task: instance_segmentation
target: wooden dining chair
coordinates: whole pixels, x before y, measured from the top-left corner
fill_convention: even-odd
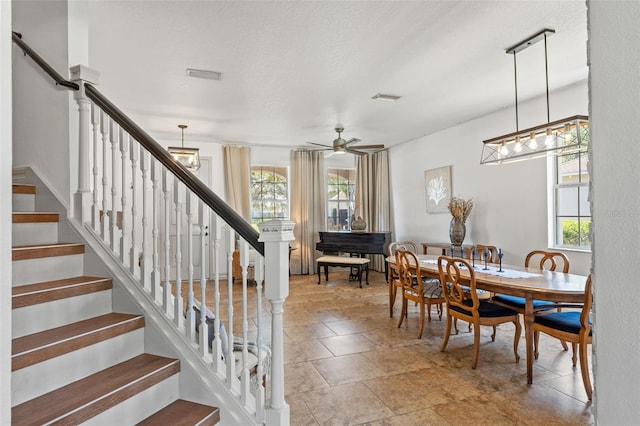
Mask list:
[[[397,295],[397,289],[402,286],[398,279],[398,270],[395,263],[388,263],[389,279],[389,301],[390,317],[393,318],[393,309]],[[416,243],[412,241],[399,241],[390,243],[388,249],[388,256],[395,258],[396,251],[400,250],[404,250],[412,252],[417,255],[418,251],[418,247]]]
[[[515,324],[514,346],[515,362],[519,362],[518,345],[521,333],[521,327],[517,311],[479,299],[476,290],[475,272],[467,260],[442,256],[438,260],[438,268],[441,286],[446,304],[447,320],[441,351],[445,351],[449,340],[453,319],[465,321],[473,325],[474,343],[472,363],[471,367],[475,369],[478,361],[480,338],[480,326],[493,326],[492,341],[495,341],[496,326],[503,323],[511,322]],[[460,268],[465,268],[468,278],[462,276]]]
[[[570,264],[568,257],[564,253],[553,251],[535,250],[527,254],[525,261],[525,267],[533,267],[532,263],[535,261],[535,267],[541,270],[547,270],[554,271],[559,270],[560,265],[563,273],[568,273]],[[524,314],[525,310],[525,298],[505,295],[493,295],[492,302],[518,311],[519,313]],[[539,300],[533,300],[534,310],[549,309],[555,307],[555,302]]]
[[[476,261],[484,261],[484,256],[485,250],[487,253],[487,259],[488,263],[498,263],[499,260],[498,255],[498,250],[496,246],[491,245],[475,244],[475,251]],[[466,256],[470,259],[473,255],[473,251],[467,251]]]
[[[568,258],[564,253],[555,251],[534,250],[527,254],[525,261],[525,267],[535,266],[541,270],[557,271],[561,265],[562,272],[567,273],[569,272],[570,263]],[[494,295],[491,299],[492,302],[518,311],[519,313],[524,314],[526,301],[523,297],[504,295]],[[549,312],[556,306],[555,302],[533,299],[533,305],[534,311],[544,311]],[[568,349],[566,342],[561,340],[562,347],[566,352]]]
[[[543,314],[537,314],[534,319],[533,327],[534,335],[534,353],[535,359],[538,359],[538,345],[540,331],[558,339],[571,343],[573,352],[572,357],[573,365],[574,369],[576,365],[576,346],[578,347],[581,373],[584,386],[589,400],[592,400],[592,390],[587,359],[587,345],[592,343],[592,328],[589,318],[592,304],[591,281],[591,277],[589,274],[585,286],[585,294],[583,306],[561,304],[562,307],[572,308],[581,307],[581,311],[569,311],[555,312]]]
[[[426,278],[422,276],[419,260],[416,254],[410,251],[404,250],[396,250],[396,265],[398,269],[399,279],[402,298],[402,310],[398,326],[400,328],[407,314],[408,301],[410,300],[416,303],[420,306],[419,328],[418,339],[422,337],[424,325],[425,310],[426,310],[428,321],[431,322],[431,314],[432,306],[435,305],[440,319],[442,318],[442,309],[445,301],[442,294],[442,289],[440,285],[439,280]]]

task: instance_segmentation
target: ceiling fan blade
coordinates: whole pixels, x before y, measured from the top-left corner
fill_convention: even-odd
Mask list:
[[[345,148],[345,151],[353,154],[360,155],[364,155],[369,153],[367,152],[360,151],[353,149],[349,148]]]
[[[357,146],[357,149],[383,149],[386,147],[382,144],[378,144],[376,145],[361,145]]]
[[[322,144],[311,142],[306,142],[309,144],[313,145],[320,146],[326,149],[334,149],[332,148],[334,147],[323,144]]]
[[[351,144],[356,143],[361,141],[362,140],[357,138],[353,138],[343,144],[345,145],[343,146],[347,146]]]

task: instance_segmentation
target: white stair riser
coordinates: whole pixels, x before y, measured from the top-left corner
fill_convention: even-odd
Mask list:
[[[15,246],[58,243],[58,222],[39,222],[37,223],[16,223],[12,224],[12,245]]]
[[[112,408],[109,409],[83,423],[84,426],[93,425],[98,425],[102,426],[111,425],[119,425],[136,424],[179,398],[179,373],[178,373],[147,389]]]
[[[13,310],[12,317],[12,328],[13,338],[19,337],[94,317],[112,312],[112,290],[106,290],[88,294],[29,306]]]
[[[17,405],[104,369],[143,353],[144,349],[144,329],[139,329],[95,344],[42,362],[16,371],[12,372],[12,406]]]
[[[76,255],[49,257],[35,259],[21,260],[12,262],[12,279],[13,285],[29,284],[68,278],[83,275],[83,254]]]
[[[12,194],[12,211],[30,212],[35,211],[35,196],[32,194]]]

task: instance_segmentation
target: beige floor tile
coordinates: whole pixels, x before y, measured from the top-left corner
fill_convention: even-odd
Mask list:
[[[387,347],[364,353],[363,356],[373,365],[384,371],[387,375],[391,375],[433,367],[436,365],[426,357],[414,351],[410,346],[401,346],[399,347]]]
[[[322,323],[316,323],[303,326],[299,326],[285,327],[284,330],[285,334],[290,338],[292,342],[300,342],[322,338],[336,336],[336,334],[329,328]]]
[[[287,368],[285,372],[285,394],[289,395],[316,389],[326,388],[330,386],[310,362],[302,362],[291,366],[294,368]]]
[[[440,404],[444,404],[454,401],[441,387],[436,385],[432,379],[441,372],[439,368],[431,368],[390,376],[382,377],[365,381],[366,386],[396,414],[402,414],[421,409],[429,408]]]
[[[368,426],[447,426],[451,424],[433,410],[429,408],[420,410],[405,414],[390,417],[369,423]]]
[[[316,340],[312,340],[312,341],[284,344],[284,364],[294,364],[296,363],[333,357],[333,355],[326,347]]]
[[[365,424],[369,422],[391,416],[393,414],[363,383],[355,383],[307,392],[300,394],[302,398],[310,409],[314,417],[321,425],[350,425]]]
[[[324,338],[318,340],[336,356],[339,356],[366,352],[374,350],[376,346],[375,343],[362,334],[351,334],[353,335],[348,335]]]
[[[300,395],[299,394],[288,395],[286,400],[289,405],[290,409],[290,425],[301,426],[307,426],[318,425],[320,424],[316,421],[309,408]]]
[[[327,382],[332,386],[355,382],[382,376],[386,373],[384,371],[370,364],[362,354],[355,354],[318,360],[311,362],[314,366]]]

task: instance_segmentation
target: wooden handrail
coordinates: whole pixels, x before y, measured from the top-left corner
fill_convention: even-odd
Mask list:
[[[208,206],[219,216],[224,220],[261,255],[264,256],[264,244],[258,240],[259,234],[251,225],[181,164],[174,160],[172,156],[157,142],[119,109],[114,105],[91,84],[85,83],[85,94],[114,120],[128,133],[138,141],[149,153],[181,181]],[[13,41],[45,71],[57,84],[73,90],[79,90],[79,84],[66,80],[57,72],[41,57],[23,41],[20,33],[12,32]]]
[[[19,32],[12,31],[12,40],[23,50],[25,54],[29,56],[51,77],[52,77],[56,84],[66,87],[72,90],[79,90],[79,86],[76,83],[66,80],[41,57],[22,40],[22,36]]]
[[[88,97],[115,121],[130,135],[136,140],[157,160],[177,177],[195,194],[217,214],[221,217],[244,239],[264,257],[264,244],[258,241],[259,234],[251,225],[190,172],[185,166],[174,160],[170,154],[148,134],[114,105],[91,84],[84,83],[85,92]]]

